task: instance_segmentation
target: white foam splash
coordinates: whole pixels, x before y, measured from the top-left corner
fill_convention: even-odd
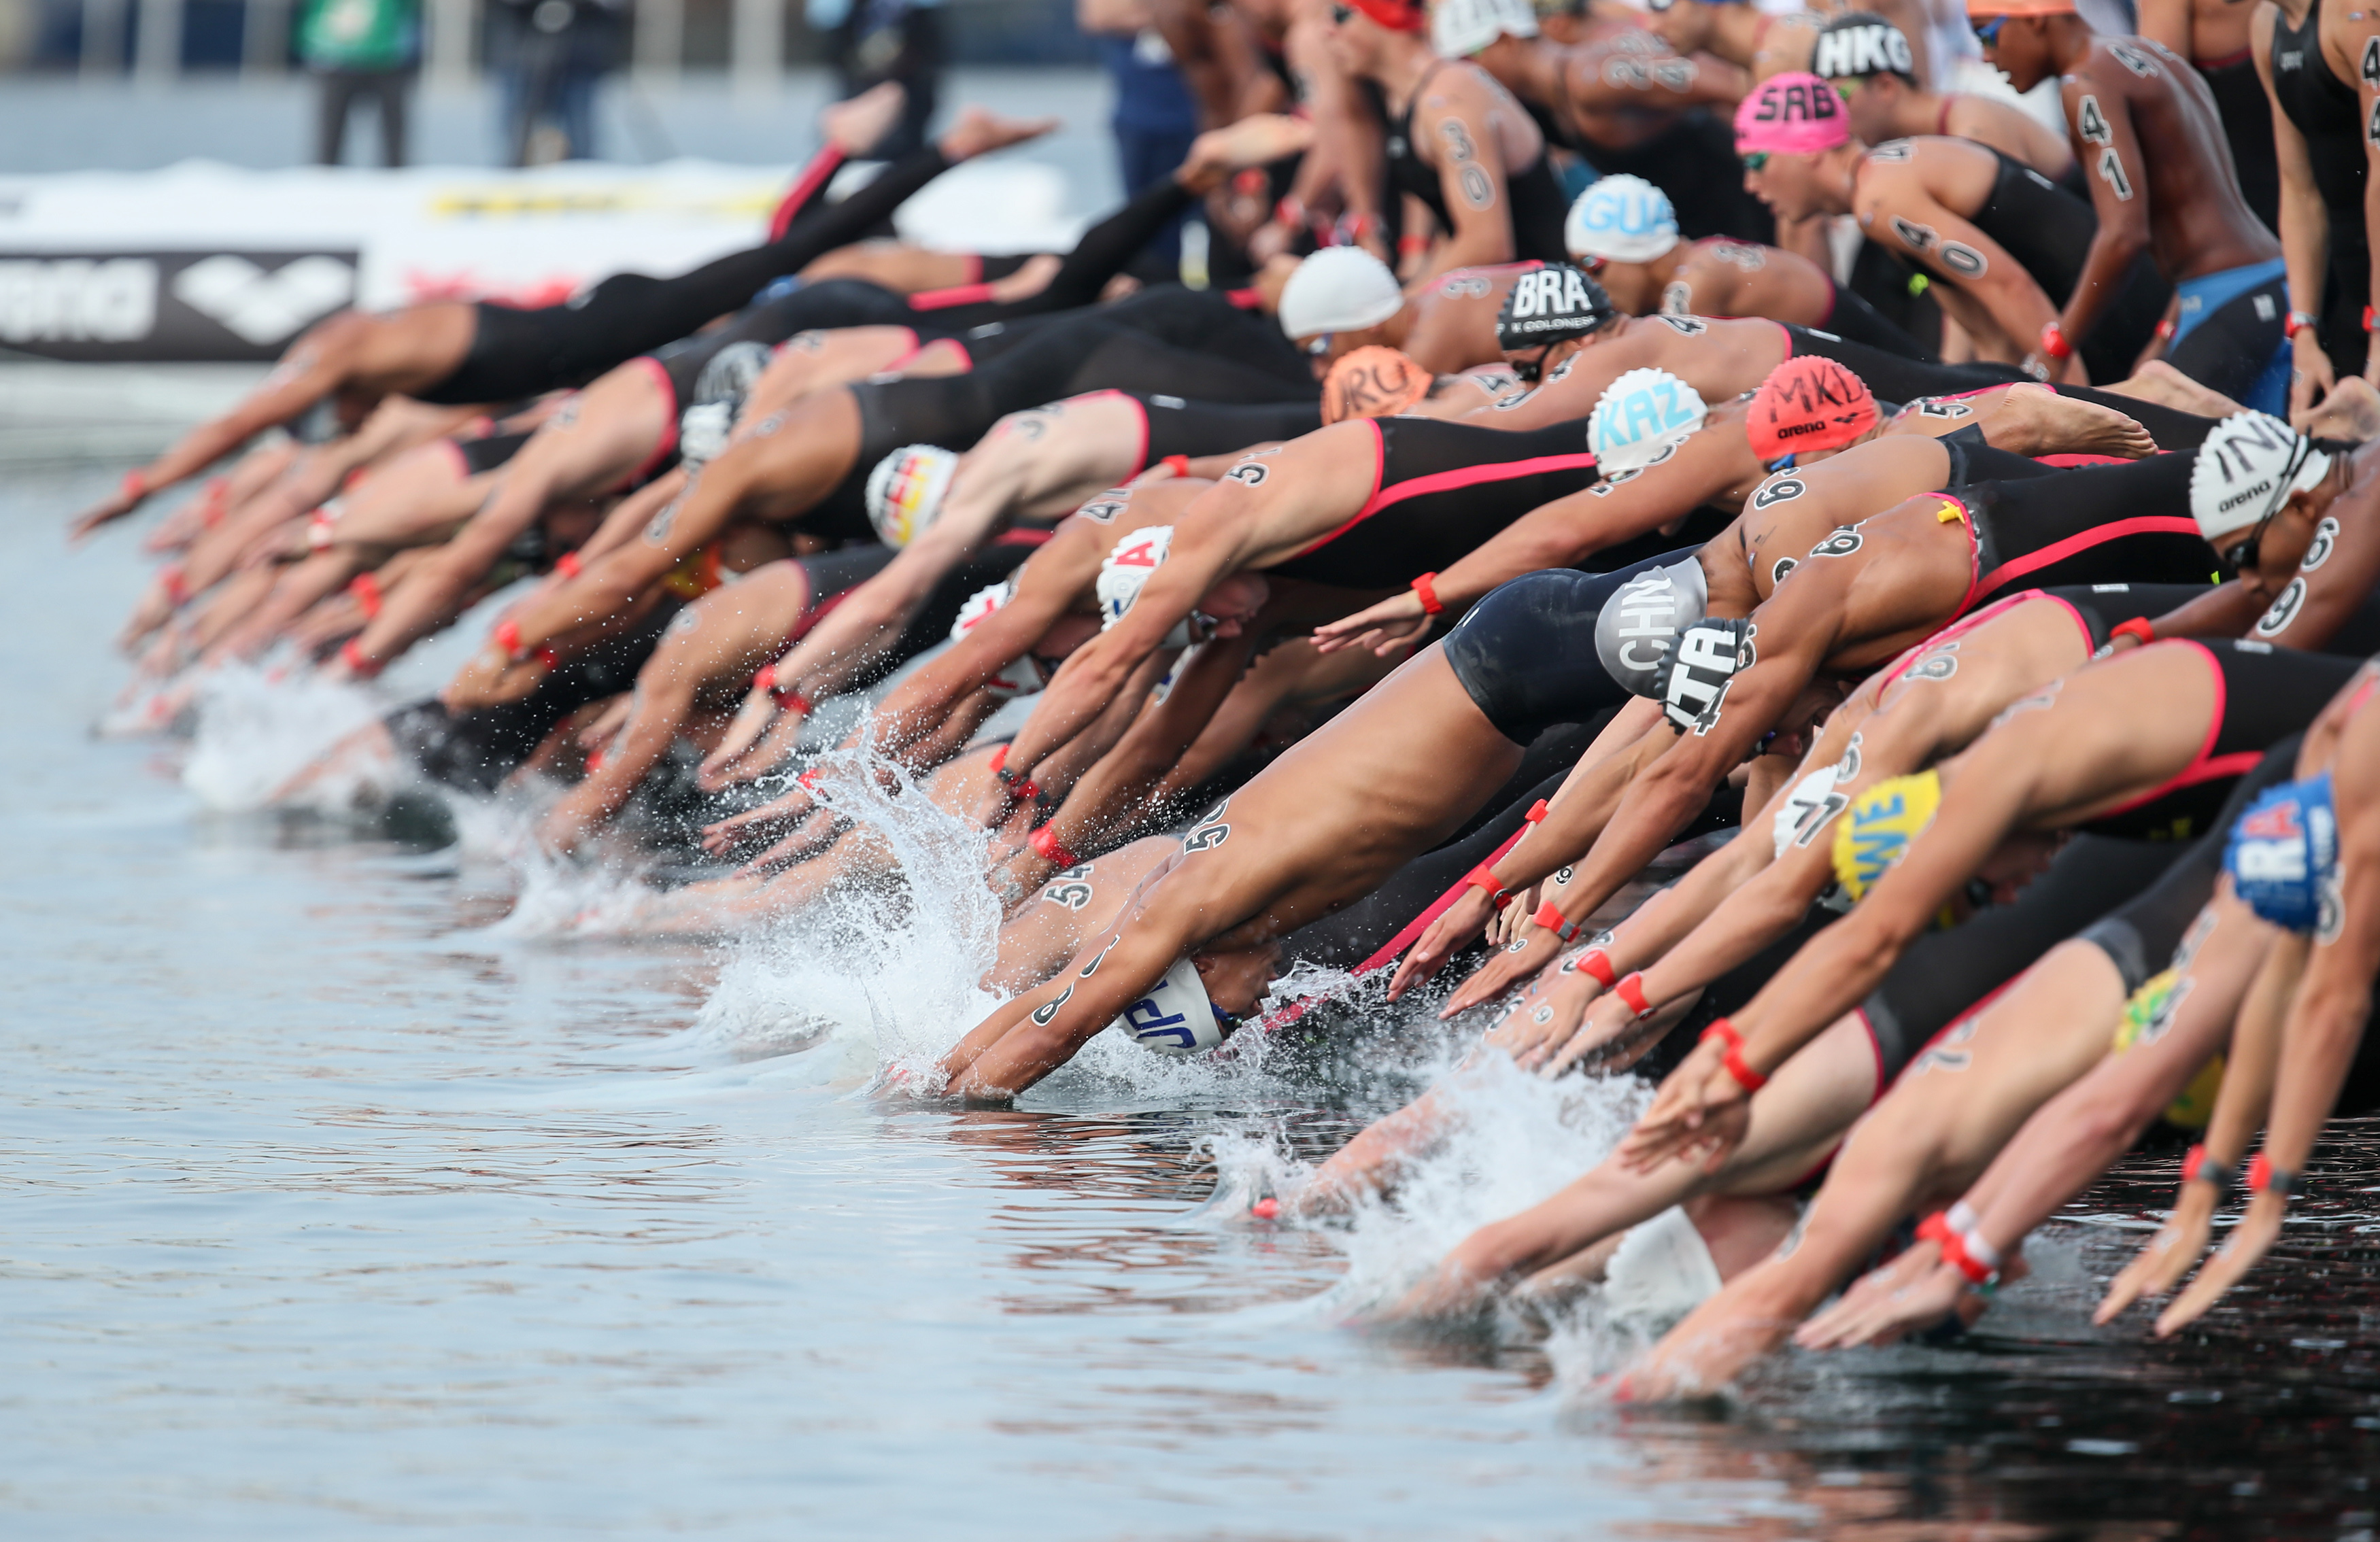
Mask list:
[[[289,783],[350,734],[378,720],[383,708],[360,687],[329,682],[314,672],[232,662],[214,669],[197,683],[197,732],[182,781],[208,807],[225,812],[249,812],[268,807]],[[359,801],[387,795],[395,769],[376,759],[360,759],[309,782],[298,798],[299,805],[334,812],[353,808]]]

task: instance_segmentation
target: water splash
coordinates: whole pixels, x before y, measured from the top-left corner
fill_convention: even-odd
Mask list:
[[[212,670],[196,682],[197,729],[182,781],[208,807],[221,812],[249,812],[284,801],[283,790],[349,735],[379,720],[383,708],[360,687],[329,682],[314,672],[232,662]],[[293,795],[294,805],[336,814],[385,796],[395,784],[396,767],[383,758],[358,758],[334,767]]]

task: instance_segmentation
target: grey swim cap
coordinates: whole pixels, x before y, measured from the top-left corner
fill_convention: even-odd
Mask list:
[[[1656,675],[1681,631],[1705,614],[1707,605],[1706,583],[1698,560],[1691,556],[1668,567],[1650,569],[1623,583],[1604,603],[1597,622],[1595,636],[1597,657],[1611,678],[1633,695],[1653,696]]]

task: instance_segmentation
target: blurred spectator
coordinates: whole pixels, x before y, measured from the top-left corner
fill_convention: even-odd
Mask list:
[[[1078,28],[1094,38],[1116,92],[1111,126],[1116,143],[1120,175],[1127,196],[1170,175],[1184,161],[1198,130],[1197,106],[1163,36],[1157,30],[1148,0],[1076,0]],[[1181,233],[1187,211],[1153,237],[1144,251],[1145,261],[1170,273],[1178,268]]]
[[[374,103],[379,109],[382,165],[394,167],[407,164],[407,102],[420,63],[421,30],[420,0],[309,0],[300,15],[296,36],[298,55],[320,81],[320,105],[317,160],[327,166],[342,164],[348,122],[357,105]]]
[[[840,78],[839,96],[846,100],[887,80],[898,81],[906,91],[903,115],[889,134],[868,152],[867,159],[891,160],[920,148],[938,106],[939,79],[946,58],[938,0],[806,0],[805,19],[812,30],[832,35],[832,55]]]
[[[628,0],[493,0],[490,61],[498,73],[509,164],[519,166],[564,159],[589,159],[595,156],[593,109],[596,88],[602,75],[618,67],[625,54]]]

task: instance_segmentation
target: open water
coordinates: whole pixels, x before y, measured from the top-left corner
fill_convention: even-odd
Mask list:
[[[1346,1083],[1275,1062],[1180,1070],[1121,1046],[1006,1112],[965,1112],[868,1094],[879,1062],[947,1044],[981,1009],[969,983],[986,920],[953,883],[947,830],[909,833],[912,892],[847,907],[806,929],[711,949],[589,935],[625,879],[530,869],[508,856],[506,810],[464,810],[461,841],[435,846],[323,817],[240,809],[303,740],[367,710],[247,681],[211,707],[212,742],[91,735],[125,674],[106,644],[142,575],[128,533],[67,554],[58,522],[108,479],[97,470],[0,489],[0,1535],[12,1538],[551,1536],[1137,1538],[2374,1536],[2380,1461],[2380,1139],[2355,1129],[2329,1147],[2284,1258],[2196,1336],[2153,1347],[2137,1318],[2095,1332],[2087,1304],[2170,1188],[2162,1170],[2101,1186],[2033,1249],[2042,1278],[2013,1290],[1968,1347],[1792,1357],[1707,1408],[1619,1412],[1593,1390],[1629,1342],[1588,1315],[1544,1335],[1387,1341],[1344,1325],[1473,1226],[1558,1187],[1621,1127],[1621,1090],[1484,1082],[1481,1119],[1396,1208],[1312,1232],[1228,1222],[1215,1188],[1322,1154],[1403,1085],[1392,1066]]]

